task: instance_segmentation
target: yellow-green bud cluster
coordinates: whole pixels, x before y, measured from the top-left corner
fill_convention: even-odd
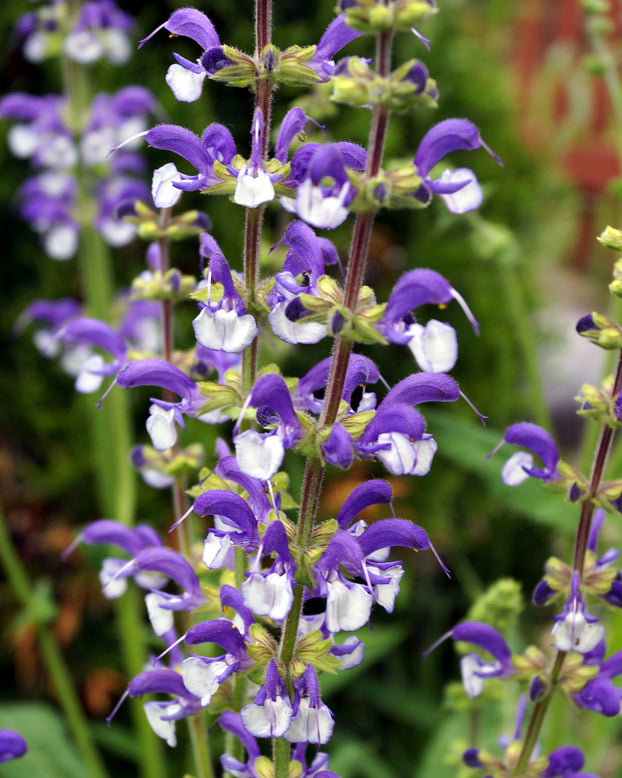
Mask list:
[[[205,216],[195,209],[178,215],[168,221],[165,226],[160,223],[159,213],[151,208],[141,201],[137,200],[134,204],[134,214],[123,215],[124,220],[137,225],[137,234],[142,239],[152,241],[162,238],[167,238],[173,240],[182,240],[189,237],[197,236],[205,231]]]
[[[358,107],[377,106],[393,111],[404,112],[418,106],[436,108],[438,93],[435,80],[428,77],[423,89],[420,84],[408,78],[410,71],[418,64],[417,60],[410,60],[395,70],[385,79],[374,72],[363,57],[352,56],[347,59],[332,79],[333,89],[331,99],[336,102]]]
[[[248,87],[254,85],[257,80],[265,79],[275,83],[279,83],[302,87],[315,85],[318,81],[318,73],[307,64],[313,57],[317,49],[315,45],[303,47],[296,45],[291,46],[282,51],[272,44],[268,44],[263,50],[258,57],[254,58],[232,47],[225,45],[221,46],[223,53],[232,64],[225,66],[211,75],[211,79],[219,81],[235,87]]]
[[[337,8],[338,13],[344,12],[348,25],[354,29],[366,32],[378,32],[388,30],[409,30],[424,19],[437,12],[437,8],[424,0],[398,0],[386,4],[372,0],[357,0],[357,2],[344,9]]]
[[[580,393],[574,399],[581,404],[577,412],[578,415],[594,419],[613,428],[618,428],[622,425],[618,417],[616,403],[618,398],[613,396],[614,380],[614,376],[611,375],[604,379],[600,388],[587,384],[582,385]]]

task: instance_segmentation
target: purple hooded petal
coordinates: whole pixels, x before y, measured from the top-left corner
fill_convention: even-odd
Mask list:
[[[297,418],[289,391],[282,376],[270,374],[260,378],[251,391],[249,398],[251,407],[257,408],[258,421],[265,427],[269,423],[274,423],[278,421],[275,415],[279,417],[283,424],[302,430],[300,423]]]
[[[229,653],[239,658],[246,652],[244,638],[232,622],[226,619],[214,619],[214,620],[203,622],[191,627],[186,634],[184,641],[187,645],[193,645],[206,642],[215,643],[223,648]]]
[[[142,571],[158,572],[172,579],[187,593],[193,596],[202,596],[200,583],[193,569],[186,559],[173,550],[164,548],[151,548],[142,551],[137,554],[134,560],[135,565]]]
[[[162,360],[154,359],[146,359],[133,362],[120,372],[116,383],[123,388],[133,388],[139,386],[157,386],[171,391],[187,399],[195,395],[198,390],[195,383],[184,373],[176,367]]]
[[[327,80],[332,74],[334,70],[334,65],[332,61],[334,55],[351,41],[364,34],[348,26],[343,15],[339,15],[336,19],[333,20],[323,34],[319,41],[315,52],[312,58],[307,64],[315,70],[323,81]]]
[[[290,249],[287,254],[282,270],[292,273],[295,277],[302,273],[308,273],[315,280],[324,273],[324,262],[319,240],[312,229],[303,222],[295,221],[286,230],[283,241]]]
[[[440,160],[449,153],[456,150],[474,150],[482,146],[501,164],[500,160],[484,143],[476,127],[471,122],[461,119],[450,119],[441,122],[433,127],[424,137],[420,144],[414,159],[414,163],[419,174],[425,177]]]
[[[317,568],[325,572],[336,570],[339,565],[343,566],[347,571],[353,575],[363,575],[363,563],[365,554],[362,551],[358,539],[346,532],[338,531],[331,539],[326,549],[317,563]]]
[[[402,546],[417,550],[427,550],[430,546],[430,541],[424,530],[408,520],[398,519],[385,519],[374,523],[366,529],[357,539],[365,557],[380,549],[393,546]]]
[[[299,133],[303,131],[309,119],[301,108],[296,107],[287,112],[281,124],[276,143],[274,157],[283,164],[287,162],[288,151],[292,141]]]
[[[375,416],[367,426],[359,441],[354,445],[358,448],[375,442],[381,433],[398,432],[405,435],[414,441],[421,439],[425,430],[425,423],[423,417],[414,409],[407,405],[391,404],[378,410]]]
[[[550,474],[556,473],[556,466],[560,459],[556,444],[550,434],[539,426],[531,423],[524,422],[513,425],[507,430],[504,441],[509,444],[522,446],[530,450],[542,460]]]
[[[391,503],[392,497],[392,490],[390,485],[385,481],[379,479],[375,479],[359,485],[353,490],[344,503],[336,517],[340,529],[346,529],[352,522],[357,515],[366,508],[372,505]]]
[[[257,538],[257,521],[253,512],[246,501],[240,495],[224,490],[211,490],[199,496],[195,501],[192,509],[198,515],[217,515],[228,520],[231,525],[237,527],[244,537],[251,539]]]
[[[69,319],[78,316],[81,312],[81,305],[76,301],[70,298],[65,298],[57,300],[38,300],[30,304],[20,316],[20,322],[41,321],[54,326],[60,325]]]
[[[608,717],[617,716],[620,712],[621,705],[620,696],[620,690],[614,686],[608,678],[603,677],[599,676],[589,680],[583,688],[578,692],[572,695],[574,700],[580,707],[588,709]]]
[[[139,47],[148,41],[160,30],[164,28],[173,35],[191,38],[205,50],[220,45],[220,40],[211,21],[201,12],[192,8],[183,8],[174,12],[168,20],[157,28],[148,36],[140,42]]]
[[[588,549],[595,554],[597,553],[597,543],[599,534],[605,520],[605,513],[604,509],[600,508],[595,513],[592,522],[588,542]]]
[[[238,613],[244,622],[246,632],[254,622],[254,618],[250,609],[244,605],[242,595],[238,590],[231,586],[227,585],[222,585],[220,591],[220,599],[222,607],[230,607]]]
[[[210,260],[209,268],[212,276],[212,281],[223,284],[223,289],[224,297],[230,299],[239,300],[240,298],[235,288],[230,268],[224,256],[220,253],[213,253]],[[202,239],[206,234],[201,236]],[[202,241],[202,248],[204,241]]]
[[[327,463],[332,464],[343,469],[348,469],[354,460],[353,445],[354,441],[350,434],[338,423],[335,423],[332,428],[328,437],[321,447],[322,455]]]
[[[119,334],[108,325],[96,319],[86,318],[79,318],[71,321],[62,330],[63,339],[88,343],[103,349],[118,359],[124,358],[127,352],[125,344]]]
[[[157,693],[165,693],[188,699],[198,699],[187,690],[184,684],[181,674],[173,670],[165,669],[157,669],[144,672],[133,678],[128,687],[128,692],[131,697],[139,697],[146,694]]]
[[[382,320],[388,323],[394,323],[419,306],[425,304],[432,304],[441,305],[449,303],[452,299],[452,288],[445,278],[435,271],[427,269],[415,269],[402,276],[396,284],[389,298]]]
[[[369,383],[376,383],[379,379],[379,373],[377,367],[371,360],[364,356],[357,354],[352,354],[349,359],[342,398],[349,401],[353,391],[358,387],[367,385]]]
[[[212,162],[217,160],[226,165],[228,165],[236,154],[236,148],[235,143],[230,131],[224,126],[217,123],[208,125],[202,136],[202,142]]]
[[[134,556],[145,547],[135,531],[124,525],[116,521],[103,519],[96,521],[87,526],[81,534],[82,540],[88,544],[100,544],[104,543],[118,546],[132,556]]]
[[[416,405],[427,402],[456,402],[460,396],[459,388],[456,383],[450,376],[440,373],[427,373],[423,372],[412,375],[401,381],[392,388],[380,404],[379,409],[383,409],[390,405],[397,404]]]
[[[21,757],[27,752],[28,748],[26,742],[23,737],[13,730],[7,729],[0,729],[0,763]]]
[[[154,148],[173,152],[181,156],[193,165],[200,173],[205,173],[211,170],[211,161],[204,144],[196,135],[189,130],[175,125],[159,125],[146,132],[145,136],[147,143]]]
[[[584,764],[585,760],[582,752],[579,748],[571,746],[565,746],[554,751],[548,757],[549,763],[547,767],[540,775],[544,778],[552,778],[555,776],[563,776],[580,771]]]
[[[511,666],[511,652],[505,640],[498,631],[486,624],[478,622],[463,622],[455,627],[451,633],[454,641],[470,643],[487,651],[506,667]]]
[[[277,520],[271,523],[267,528],[262,539],[263,543],[263,553],[266,554],[276,552],[279,558],[284,562],[292,564],[293,560],[289,547],[288,539],[285,528],[281,521]]]

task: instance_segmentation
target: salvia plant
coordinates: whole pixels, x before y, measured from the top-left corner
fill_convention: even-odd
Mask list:
[[[348,470],[357,461],[375,461],[391,476],[427,476],[438,445],[420,407],[432,403],[467,402],[477,423],[485,420],[450,375],[458,356],[458,333],[442,319],[421,319],[422,306],[459,306],[469,327],[479,334],[477,318],[452,282],[430,267],[415,267],[396,279],[385,301],[364,283],[374,220],[385,209],[423,210],[436,196],[452,215],[478,210],[485,196],[473,169],[451,166],[453,152],[478,151],[501,161],[469,119],[455,118],[434,123],[396,162],[384,157],[391,114],[437,107],[440,92],[422,60],[394,63],[393,39],[406,35],[420,55],[426,54],[425,21],[438,10],[433,0],[342,0],[317,44],[279,49],[272,42],[271,0],[255,0],[255,48],[247,53],[223,41],[203,10],[179,7],[139,44],[160,50],[165,80],[183,110],[217,82],[252,94],[245,141],[217,122],[191,129],[172,123],[151,124],[158,105],[147,90],[134,85],[84,101],[85,68],[104,58],[118,65],[128,58],[133,21],[109,0],[90,0],[79,7],[60,1],[23,16],[17,28],[29,60],[61,56],[67,73],[64,96],[7,94],[0,103],[0,115],[14,121],[8,135],[11,152],[30,161],[32,173],[17,193],[20,210],[51,258],[69,260],[88,236],[89,246],[121,246],[136,236],[146,241],[146,263],[127,289],[113,296],[102,262],[98,278],[83,263],[83,299],[37,300],[21,315],[19,328],[33,327],[36,346],[74,376],[76,391],[96,395],[95,440],[110,454],[101,519],[87,525],[72,544],[103,545],[108,549],[99,573],[104,597],[123,600],[128,589],[142,591],[155,653],[128,626],[137,614],[119,609],[127,642],[144,653],[127,661],[128,685],[108,721],[127,700],[140,700],[140,748],[152,749],[151,775],[162,775],[152,734],[176,749],[180,727],[188,727],[196,778],[211,776],[219,769],[236,778],[332,778],[326,747],[337,722],[322,696],[322,675],[346,672],[363,662],[365,647],[360,637],[376,606],[392,613],[405,568],[391,556],[394,546],[433,554],[441,571],[451,577],[425,528],[395,514],[391,483],[376,477],[354,487],[333,516],[323,513],[321,498],[327,472]],[[529,421],[511,425],[498,445],[518,447],[502,468],[502,481],[512,487],[530,478],[565,496],[578,517],[573,559],[550,558],[533,597],[536,607],[555,605],[547,651],[535,646],[513,653],[507,635],[519,609],[514,583],[501,581],[440,642],[451,637],[461,656],[463,706],[475,716],[503,684],[517,682],[515,731],[501,734],[497,747],[475,741],[462,748],[463,768],[490,776],[582,776],[585,759],[573,736],[547,752],[540,748],[541,730],[554,695],[564,694],[574,706],[610,717],[620,713],[622,654],[608,647],[601,613],[622,605],[622,574],[615,564],[619,553],[598,541],[607,515],[621,513],[622,480],[605,480],[605,463],[622,416],[622,360],[612,377],[580,390],[579,413],[601,427],[592,470],[586,475],[562,460],[551,434]],[[281,85],[306,91],[324,84],[334,103],[360,109],[370,124],[368,146],[328,138],[308,107],[278,111],[277,89]],[[184,205],[191,192],[224,197],[245,215],[240,261],[222,252],[207,214]],[[132,493],[120,462],[129,458],[149,487],[172,491],[169,533],[133,520]],[[598,346],[622,354],[622,325],[594,312],[581,319],[576,330]],[[152,398],[142,411],[146,432],[131,450],[122,396],[147,386]],[[389,386],[365,347],[403,346],[405,375]],[[92,775],[106,775],[66,693],[63,703]],[[280,356],[321,342],[323,358],[309,357],[303,375],[286,375]],[[198,242],[195,276],[175,267],[176,246],[183,240]],[[0,730],[0,760],[22,756],[27,746],[15,731]],[[345,256],[324,232],[351,223],[351,240]],[[165,153],[167,161],[145,178],[144,144]],[[304,461],[300,491],[293,494],[287,469],[296,456]],[[189,39],[194,59],[173,52],[167,36]],[[621,233],[609,227],[600,240],[622,251]],[[369,525],[360,515],[369,506],[380,506],[384,517]],[[374,57],[354,55],[359,38],[373,42]],[[617,262],[610,291],[622,297],[622,267]],[[280,209],[282,230],[264,217]],[[24,573],[13,567],[12,580],[19,590]],[[177,312],[193,309],[192,325]]]

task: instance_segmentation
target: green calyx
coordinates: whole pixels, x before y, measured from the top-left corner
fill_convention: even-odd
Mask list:
[[[359,0],[356,4],[343,10],[337,9],[338,13],[344,13],[348,25],[354,29],[364,32],[378,32],[392,30],[408,30],[415,24],[435,13],[437,9],[423,0],[397,0],[386,5],[374,0]]]
[[[418,64],[418,60],[410,60],[402,65],[386,78],[377,75],[369,66],[366,59],[352,55],[347,61],[345,72],[341,71],[332,78],[333,90],[331,98],[334,102],[358,107],[367,106],[377,106],[391,111],[404,112],[419,106],[437,108],[436,99],[438,95],[434,79],[428,78],[424,88],[408,78],[410,71]]]

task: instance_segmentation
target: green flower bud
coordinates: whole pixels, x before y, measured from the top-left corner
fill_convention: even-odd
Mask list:
[[[622,251],[622,230],[617,229],[610,226],[606,228],[597,239],[602,245],[618,251]]]
[[[223,44],[222,49],[224,54],[227,59],[234,63],[219,70],[210,77],[214,80],[221,81],[231,86],[242,87],[247,87],[255,83],[257,75],[257,67],[252,58],[236,49]]]
[[[581,7],[584,13],[588,15],[597,14],[608,14],[610,5],[608,0],[581,0]]]
[[[264,756],[259,756],[254,763],[253,768],[259,778],[274,778],[274,766],[268,757]]]
[[[470,621],[483,621],[503,634],[507,634],[516,626],[518,618],[524,607],[520,583],[511,578],[504,578],[495,582],[480,596],[469,610],[466,618]]]

